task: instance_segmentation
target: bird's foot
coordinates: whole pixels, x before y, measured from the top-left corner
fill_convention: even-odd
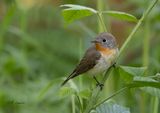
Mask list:
[[[115,68],[117,67],[116,62],[112,65],[114,69]]]
[[[102,90],[104,86],[104,84],[100,83],[98,83],[95,85],[100,87],[100,90]]]

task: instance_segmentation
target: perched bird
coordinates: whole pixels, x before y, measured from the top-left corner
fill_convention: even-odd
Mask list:
[[[89,48],[88,48],[80,62],[73,71],[68,77],[62,84],[62,86],[68,82],[69,80],[86,72],[91,75],[92,75],[94,79],[95,79],[99,86],[100,85],[104,85],[99,83],[95,76],[96,75],[105,71],[110,67],[115,64],[116,59],[118,55],[118,50],[117,43],[115,38],[112,34],[105,32],[104,33],[100,33],[95,39],[95,40],[90,42],[95,43]]]

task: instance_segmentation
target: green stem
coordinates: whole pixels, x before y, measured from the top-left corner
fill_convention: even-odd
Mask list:
[[[97,86],[96,89],[93,90],[92,95],[89,100],[88,104],[84,112],[85,113],[89,113],[93,108],[97,101],[98,97],[99,94],[101,90],[99,86]],[[109,74],[112,70],[112,68],[109,68],[106,72],[104,77],[101,83],[104,84],[105,80],[108,78]]]
[[[156,4],[158,1],[159,0],[156,0],[152,2],[147,9],[143,14],[141,18],[136,25],[126,40],[122,46],[120,50],[119,55],[120,56],[130,41],[133,37],[133,36],[136,32],[144,20],[148,15],[152,9]]]
[[[75,99],[74,95],[71,96],[72,106],[72,113],[76,113],[75,103]]]
[[[103,16],[101,12],[102,10],[103,12],[104,6],[103,0],[97,0],[97,6],[98,14],[97,12],[98,20],[98,29],[99,33],[103,32],[107,32],[107,31],[104,21]]]
[[[80,60],[82,53],[82,38],[80,38],[79,43],[79,60]],[[79,103],[81,107],[81,113],[83,110],[83,100],[78,94],[77,97],[79,101]],[[79,87],[81,90],[83,86],[82,82],[83,80],[81,75],[79,78]]]
[[[149,31],[150,33],[149,24],[149,19],[146,19],[145,26],[145,34],[143,46],[143,66],[148,66],[149,56],[149,41],[150,35]]]
[[[149,30],[149,18],[146,18],[144,28],[144,32],[143,47],[143,66],[148,67],[149,55],[149,39],[150,35]],[[139,104],[140,112],[142,113],[146,113],[146,108],[145,110],[146,106],[146,102],[147,98],[145,93],[143,91],[140,96],[141,100],[139,100]],[[147,75],[147,70],[145,74]]]
[[[77,93],[76,95],[80,108],[79,112],[80,110],[80,113],[83,113],[83,106],[82,101]]]
[[[102,0],[97,0],[97,9],[100,13],[102,11],[104,6]],[[99,17],[99,14],[97,12],[98,20],[98,29],[99,33],[103,32],[103,28],[101,20]]]
[[[82,53],[82,38],[80,38],[79,43],[79,62],[81,59],[80,60]],[[82,77],[80,75],[79,80],[80,90],[82,87]]]
[[[107,29],[104,22],[103,16],[104,15],[100,12],[97,13],[99,20],[99,21],[103,29],[101,30],[100,28],[99,32],[107,32]]]
[[[90,112],[93,108],[97,101],[98,96],[100,92],[100,88],[99,87],[95,87],[97,88],[93,90],[91,97],[89,100],[88,104],[84,112],[85,113],[90,113]]]
[[[102,104],[113,97],[119,94],[120,93],[121,93],[127,89],[129,88],[127,87],[125,87],[117,91],[113,94],[107,98],[96,104],[94,107],[95,108]]]
[[[160,98],[156,97],[154,99],[153,109],[153,113],[158,113],[159,107],[159,99]]]

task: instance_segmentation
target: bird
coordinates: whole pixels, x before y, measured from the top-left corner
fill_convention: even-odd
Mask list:
[[[92,76],[96,81],[98,86],[99,84],[101,88],[102,86],[103,88],[103,84],[102,84],[96,79],[96,75],[102,73],[106,71],[117,62],[116,61],[119,52],[117,44],[116,39],[111,33],[106,32],[102,32],[96,36],[95,40],[91,41],[93,44],[92,46],[87,49],[84,55],[77,66],[75,68],[69,76],[65,79],[61,85],[62,86],[66,84],[69,80],[74,78],[84,73],[87,73]]]

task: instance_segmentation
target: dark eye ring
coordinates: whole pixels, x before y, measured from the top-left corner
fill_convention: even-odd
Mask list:
[[[105,38],[104,40],[103,38],[103,42],[106,42]]]

